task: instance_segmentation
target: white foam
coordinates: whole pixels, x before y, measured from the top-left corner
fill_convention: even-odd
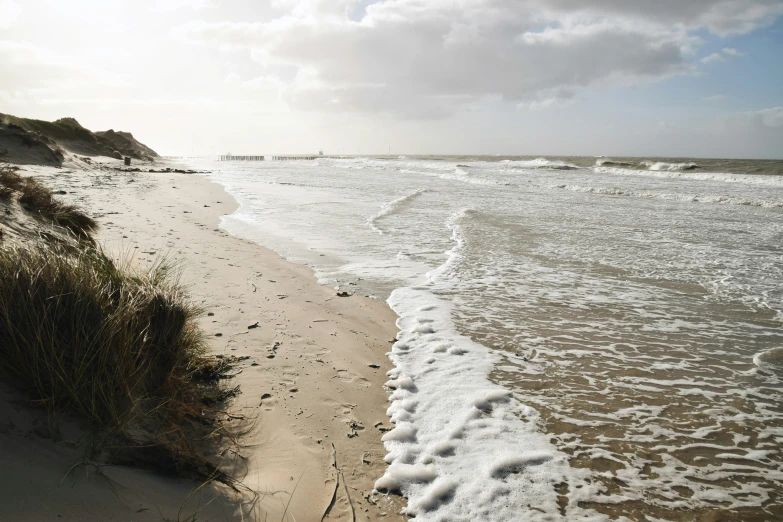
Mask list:
[[[665,178],[676,178],[688,180],[716,181],[728,183],[739,183],[753,185],[783,186],[783,176],[763,175],[734,174],[728,173],[691,172],[640,170],[612,167],[594,167],[593,172],[622,176],[635,176]]]
[[[684,171],[693,170],[699,168],[697,164],[692,162],[682,163],[653,162],[652,162],[647,161],[640,164],[652,171]]]
[[[507,389],[491,382],[488,377],[501,356],[456,332],[451,322],[451,304],[433,295],[430,285],[457,261],[463,244],[458,225],[465,211],[453,215],[449,222],[456,245],[448,254],[448,260],[438,269],[430,273],[428,283],[415,287],[401,288],[394,291],[388,301],[399,316],[397,343],[410,348],[403,353],[393,349],[389,355],[398,370],[388,384],[392,389],[388,412],[398,425],[382,437],[391,466],[376,484],[376,489],[399,490],[409,499],[407,513],[418,521],[439,520],[549,520],[558,510],[556,484],[566,482],[576,485],[580,473],[569,467],[565,456],[552,445],[547,435],[538,430],[538,412],[516,400]],[[569,512],[573,514],[593,513],[574,505]],[[410,386],[401,386],[402,379],[410,379]]]
[[[394,287],[407,287],[395,296],[403,333],[389,351],[397,367],[388,373],[393,431],[386,436],[387,462],[415,468],[395,467],[391,476],[411,500],[408,511],[420,520],[523,520],[599,518],[579,505],[633,501],[665,510],[690,510],[752,508],[775,502],[782,482],[778,447],[783,443],[779,391],[783,373],[774,368],[774,349],[783,313],[779,240],[783,176],[682,171],[605,163],[576,171],[543,158],[529,162],[472,162],[360,159],[321,159],[319,168],[285,162],[231,167],[233,172],[214,176],[240,201],[239,213],[223,221],[226,229],[311,265],[329,286],[355,284],[355,292],[387,295]],[[368,226],[367,216],[378,214],[380,201],[405,199],[416,187],[430,191],[425,200],[404,201]],[[565,477],[568,486],[566,514],[553,501],[552,481]],[[449,220],[454,247],[442,267],[440,256],[450,243],[441,223],[456,209],[468,206],[479,210],[454,213]],[[535,407],[547,416],[554,433],[544,434]],[[571,469],[554,447],[578,459],[580,468]],[[719,442],[713,447],[687,445],[706,441]],[[610,471],[596,462],[612,462]],[[584,197],[580,192],[606,195]]]
[[[643,190],[642,191],[616,187],[604,187],[560,184],[551,186],[552,188],[563,189],[577,192],[590,193],[613,196],[620,196],[686,202],[723,204],[771,208],[783,208],[783,200],[774,198],[768,199],[741,197],[722,194],[694,194],[678,192],[655,191]]]
[[[392,430],[384,434],[381,439],[383,441],[415,441],[416,437],[416,430],[412,426],[406,425],[398,425]]]
[[[779,372],[783,373],[783,347],[777,347],[779,348],[774,348],[755,354],[753,358],[753,362],[759,369],[771,372]]]
[[[421,484],[430,482],[436,478],[437,474],[434,467],[418,464],[404,464],[395,462],[388,467],[384,476],[377,480],[375,484],[376,489],[382,489],[392,491],[400,490],[404,485],[411,484]]]
[[[376,226],[378,221],[384,217],[389,215],[396,211],[405,203],[426,192],[426,189],[418,189],[418,190],[411,192],[383,205],[380,211],[376,214],[367,219],[367,223],[373,231],[381,235],[385,234],[385,232]]]
[[[431,486],[426,489],[417,501],[406,509],[406,514],[411,515],[421,512],[431,511],[454,494],[458,486],[457,482],[452,479],[446,478],[439,478]]]

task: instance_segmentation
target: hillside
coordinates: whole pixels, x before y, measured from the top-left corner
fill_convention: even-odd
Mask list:
[[[0,113],[0,159],[13,163],[28,164],[58,165],[62,163],[64,151],[87,156],[105,156],[120,159],[125,155],[137,159],[151,160],[159,156],[154,150],[139,142],[129,132],[116,132],[112,130],[101,132],[93,132],[85,128],[74,118],[64,118],[51,122],[17,117]]]
[[[95,135],[108,141],[114,145],[116,149],[125,155],[141,159],[152,159],[158,157],[158,154],[150,148],[136,140],[130,132],[115,131],[111,129],[107,131],[96,131]]]

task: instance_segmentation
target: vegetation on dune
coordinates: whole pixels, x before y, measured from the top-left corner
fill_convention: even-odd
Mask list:
[[[25,209],[39,213],[43,218],[53,221],[57,225],[68,229],[78,237],[86,239],[98,226],[94,219],[90,217],[73,205],[64,203],[55,198],[50,190],[31,178],[27,178],[20,190],[19,201]]]
[[[92,132],[82,126],[73,118],[62,118],[52,122],[41,120],[26,118],[20,118],[15,116],[4,114],[0,114],[0,120],[10,125],[14,125],[48,141],[52,143],[57,140],[72,141],[82,141],[90,143],[96,142],[96,139]]]
[[[14,167],[0,163],[0,187],[12,192],[20,189],[24,183],[24,178],[17,173],[17,169]]]
[[[13,167],[0,164],[0,198],[9,199],[15,194],[19,202],[26,210],[42,218],[68,230],[80,239],[90,239],[90,234],[96,230],[98,226],[96,222],[77,207],[58,200],[50,190],[33,178],[20,176]]]
[[[207,357],[205,340],[196,322],[202,311],[190,301],[179,281],[179,271],[164,258],[145,271],[133,270],[131,258],[116,262],[90,242],[64,239],[53,243],[38,239],[22,242],[0,242],[0,377],[28,394],[35,404],[57,414],[76,413],[90,422],[109,461],[151,468],[193,478],[209,478],[232,482],[205,459],[202,447],[221,433],[219,408],[238,391],[220,384],[232,368],[229,358]],[[16,194],[21,204],[56,215],[62,225],[65,205],[52,202],[51,191],[5,167],[0,170],[0,185]],[[72,216],[66,223],[88,235],[96,224],[73,207],[67,207]]]
[[[78,154],[101,155],[121,159],[124,155],[139,159],[153,159],[159,156],[154,150],[139,142],[130,133],[113,131],[93,132],[85,128],[76,119],[67,117],[52,122],[19,117],[0,113],[0,123],[8,125],[25,133],[21,138],[28,141],[30,146],[39,141],[55,147],[62,147]]]

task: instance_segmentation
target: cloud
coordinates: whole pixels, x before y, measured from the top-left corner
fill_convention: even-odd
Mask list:
[[[225,83],[230,85],[234,84],[238,84],[241,80],[241,76],[237,73],[232,71],[225,77],[224,82]]]
[[[153,11],[161,12],[170,11],[174,11],[184,9],[201,10],[207,8],[211,8],[216,6],[216,0],[155,0]]]
[[[783,106],[774,107],[755,111],[733,113],[719,118],[717,128],[722,131],[747,132],[751,132],[758,135],[783,137]]]
[[[767,127],[774,128],[778,128],[783,127],[783,107],[776,107],[762,110],[750,114],[754,117],[760,118],[761,122]]]
[[[724,57],[729,57],[733,58],[745,56],[745,53],[741,52],[736,49],[732,48],[725,48],[722,50],[722,54],[717,52],[711,54],[701,59],[701,63],[706,64],[724,60]]]
[[[11,27],[16,21],[21,13],[22,9],[20,5],[13,0],[0,0],[0,29],[5,29]]]
[[[743,53],[733,48],[724,48],[722,52],[726,55],[729,56],[736,57],[740,57],[745,56],[745,53]]]
[[[716,102],[725,100],[728,97],[725,95],[713,95],[708,97],[704,98],[705,101]]]
[[[15,93],[19,95],[28,95],[35,92],[61,90],[83,86],[116,86],[126,84],[125,78],[110,74],[89,65],[80,60],[61,54],[50,49],[22,41],[0,40],[0,71],[2,71],[3,79],[0,89],[7,93]]]
[[[700,60],[702,64],[707,64],[719,61],[722,61],[723,59],[722,55],[719,53],[713,53],[705,57]]]
[[[295,110],[385,112],[410,117],[443,117],[487,99],[507,101],[528,109],[548,107],[571,98],[558,95],[595,86],[629,84],[655,80],[692,70],[692,53],[701,41],[692,32],[703,29],[719,35],[744,33],[770,23],[783,13],[783,0],[670,0],[650,1],[573,0],[382,0],[369,4],[361,0],[275,0],[280,15],[266,22],[216,22],[192,21],[177,28],[172,35],[182,42],[248,54],[257,65],[261,78],[282,67],[296,71],[285,81],[284,98]],[[703,64],[719,60],[723,55],[716,53],[702,59]],[[741,56],[737,50],[725,49],[725,56]],[[359,19],[353,15],[362,7],[366,8]]]
[[[771,25],[777,17],[783,15],[783,2],[775,0],[628,0],[620,2],[613,0],[538,0],[539,7],[544,10],[552,9],[584,17],[615,17],[619,19],[633,20],[638,23],[652,23],[670,27],[681,26],[688,30],[706,29],[712,33],[721,36],[747,33],[761,27]]]

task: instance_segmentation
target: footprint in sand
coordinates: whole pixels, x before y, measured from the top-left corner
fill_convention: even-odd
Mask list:
[[[295,368],[289,366],[285,366],[281,368],[282,372],[281,379],[278,381],[280,385],[290,388],[296,385],[296,382],[299,375]]]
[[[265,393],[261,395],[260,406],[266,411],[273,411],[278,402],[276,398],[269,393]]]
[[[368,387],[371,385],[370,381],[365,378],[353,373],[346,370],[337,370],[337,378],[342,381],[347,383],[354,384],[364,387]]]

